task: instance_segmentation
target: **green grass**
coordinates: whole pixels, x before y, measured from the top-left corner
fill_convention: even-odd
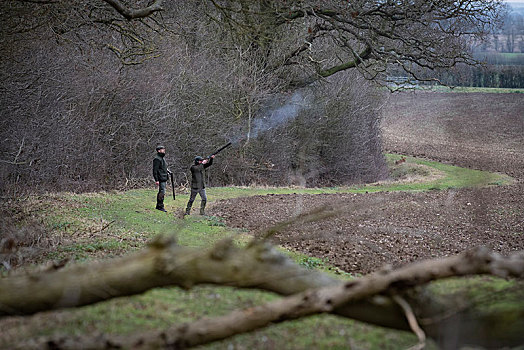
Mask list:
[[[407,183],[394,183],[390,185],[368,185],[367,187],[376,187],[376,191],[414,191],[437,190],[442,190],[454,188],[493,186],[506,185],[512,183],[513,179],[507,175],[459,167],[447,164],[440,163],[427,160],[404,156],[406,160],[405,165],[414,164],[422,165],[444,175],[442,177],[429,182]],[[402,155],[386,155],[389,162],[400,159]]]
[[[488,93],[524,93],[524,88],[498,88],[476,87],[460,87],[458,86],[453,88],[445,86],[429,86],[419,88],[422,90],[438,92],[461,93],[471,93],[475,92]]]
[[[469,307],[474,308],[476,312],[491,316],[495,320],[492,325],[494,333],[503,337],[507,328],[513,328],[516,322],[521,324],[524,328],[524,321],[522,315],[524,308],[524,289],[521,281],[508,280],[491,276],[478,276],[467,278],[454,278],[438,281],[431,284],[427,287],[435,298],[447,298],[443,302],[453,300],[457,303],[457,309],[466,305]]]
[[[64,242],[48,253],[47,258],[53,260],[65,258],[80,261],[117,256],[143,247],[148,240],[160,233],[175,234],[179,245],[201,248],[207,248],[220,239],[233,236],[240,245],[251,239],[244,231],[228,229],[220,218],[195,215],[182,219],[180,215],[188,199],[188,193],[178,194],[175,201],[168,197],[165,202],[168,214],[155,210],[155,189],[141,189],[124,192],[81,194],[59,194],[51,196],[53,206],[45,206],[45,220],[49,229],[64,235]],[[183,291],[177,288],[159,288],[140,295],[117,299],[81,308],[33,316],[29,324],[16,330],[18,339],[53,334],[89,334],[95,332],[104,332],[112,334],[131,334],[196,320],[201,317],[223,315],[235,309],[257,305],[273,300],[278,297],[271,293],[222,287],[204,287]],[[204,347],[211,349],[222,349],[237,346],[244,348],[275,348],[298,349],[313,348],[346,349],[404,349],[416,343],[416,337],[410,333],[393,331],[329,315],[321,315],[273,326],[250,334],[242,335]],[[420,167],[442,175],[429,182],[388,182],[347,187],[317,188],[226,187],[210,188],[208,194],[210,201],[246,196],[273,194],[305,193],[309,194],[328,193],[358,193],[382,191],[410,191],[441,190],[460,187],[502,185],[512,181],[507,176],[452,166],[406,156],[406,162],[397,167],[402,175],[426,173]],[[298,263],[310,269],[318,269],[342,278],[352,277],[327,264],[324,260],[282,250]],[[401,155],[387,155],[388,163],[393,164]]]
[[[524,88],[500,88],[478,87],[474,87],[460,86],[452,87],[440,85],[422,85],[408,88],[397,87],[399,88],[391,87],[392,91],[416,90],[417,91],[426,91],[444,93],[524,93]]]
[[[509,59],[520,59],[524,60],[524,53],[513,52],[511,53],[508,52],[504,53],[499,53],[497,54],[503,57]]]
[[[174,288],[159,288],[137,296],[115,299],[95,305],[69,311],[60,315],[61,330],[51,326],[30,335],[82,335],[97,330],[113,335],[130,334],[150,331],[197,320],[202,317],[211,317],[226,314],[236,309],[251,307],[277,299],[275,295],[258,291],[236,290],[224,287],[197,287],[185,292]],[[262,348],[281,349],[304,349],[308,348],[331,349],[405,349],[417,342],[415,336],[406,332],[397,332],[382,328],[369,326],[358,322],[330,315],[319,315],[311,317],[279,324],[248,334],[241,335],[216,343],[200,347],[204,349],[224,349],[238,346],[244,349],[258,349]],[[20,334],[25,337],[31,334]]]
[[[358,185],[347,187],[315,188],[276,188],[224,187],[212,189],[212,196],[215,200],[257,195],[274,194],[310,194],[333,193],[363,193],[385,191],[412,191],[443,190],[452,188],[475,187],[482,186],[503,185],[510,184],[513,180],[508,176],[502,174],[494,173],[471,169],[464,168],[417,158],[404,156],[407,161],[401,166],[408,166],[411,164],[421,165],[444,175],[442,177],[432,181],[414,182],[382,182],[374,184]],[[389,154],[385,156],[390,164],[403,156],[394,154]]]
[[[219,218],[206,216],[193,215],[184,220],[174,214],[181,214],[188,199],[188,195],[179,195],[175,201],[169,199],[165,199],[166,209],[170,212],[167,214],[154,209],[155,200],[154,190],[135,190],[117,194],[101,193],[87,196],[81,195],[76,195],[71,198],[84,205],[77,210],[79,214],[95,221],[100,220],[113,223],[113,229],[123,229],[127,235],[135,235],[149,239],[160,233],[176,234],[178,244],[193,247],[208,247],[218,240],[231,235],[231,230],[226,228]],[[242,236],[240,233],[235,235]]]

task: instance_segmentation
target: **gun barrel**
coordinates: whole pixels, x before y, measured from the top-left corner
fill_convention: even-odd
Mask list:
[[[232,142],[228,142],[227,144],[221,147],[214,152],[213,155],[216,155],[217,154],[226,148],[232,145]]]

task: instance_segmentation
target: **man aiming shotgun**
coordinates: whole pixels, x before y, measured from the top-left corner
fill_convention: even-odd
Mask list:
[[[231,145],[231,141],[217,150],[215,152],[205,159],[200,156],[195,157],[194,163],[190,168],[192,176],[191,185],[191,192],[189,200],[186,208],[185,215],[190,215],[191,210],[192,206],[197,194],[200,194],[201,200],[200,215],[205,215],[205,208],[207,201],[207,197],[205,189],[205,174],[204,170],[210,166],[211,166],[216,155],[223,150]]]

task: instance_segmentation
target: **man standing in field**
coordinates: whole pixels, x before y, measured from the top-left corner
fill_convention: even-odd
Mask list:
[[[190,215],[191,208],[195,199],[197,194],[200,194],[201,200],[200,215],[205,215],[205,209],[207,198],[205,188],[205,174],[204,169],[212,165],[215,155],[213,155],[206,159],[205,159],[200,156],[195,157],[194,162],[190,169],[192,175],[191,186],[191,192],[189,201],[186,208],[185,215]]]
[[[153,161],[153,175],[155,182],[158,187],[157,200],[156,209],[165,212],[167,212],[164,207],[164,203],[163,203],[166,191],[166,186],[168,179],[169,171],[165,159],[165,147],[159,144],[156,148],[157,153]]]

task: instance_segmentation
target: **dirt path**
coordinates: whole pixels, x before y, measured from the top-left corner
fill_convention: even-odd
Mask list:
[[[272,195],[251,197],[217,202],[211,209],[211,214],[224,218],[229,226],[247,229],[256,234],[276,223],[292,217],[298,213],[329,206],[337,210],[337,215],[331,218],[288,228],[274,237],[278,244],[320,258],[348,272],[357,273],[368,273],[389,264],[394,266],[424,258],[447,256],[478,245],[485,245],[502,253],[524,249],[524,112],[524,94],[445,94],[425,93],[415,95],[408,93],[391,97],[384,111],[385,118],[383,123],[384,143],[386,151],[428,158],[461,166],[506,173],[518,179],[515,185],[475,189],[466,189],[417,193],[334,194],[330,195]]]

